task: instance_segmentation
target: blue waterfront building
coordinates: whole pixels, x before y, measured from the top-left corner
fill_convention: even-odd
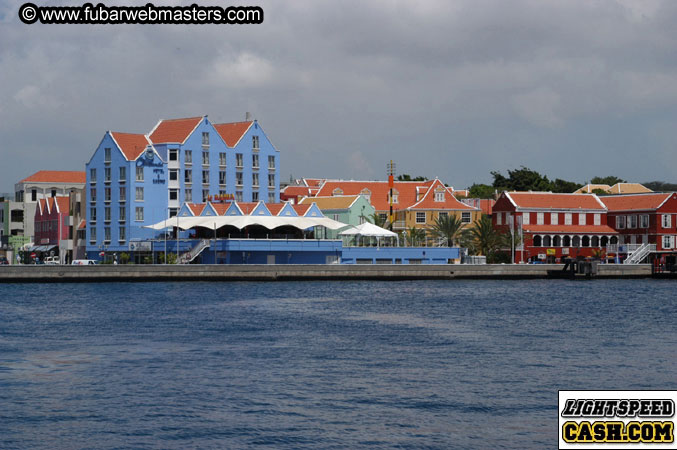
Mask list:
[[[206,116],[161,121],[147,134],[135,134],[107,131],[86,167],[87,225],[87,252],[90,259],[102,251],[117,252],[143,249],[145,242],[157,236],[158,232],[144,227],[175,216],[183,203],[230,199],[242,202],[279,202],[279,153],[256,120],[232,123],[214,124]]]

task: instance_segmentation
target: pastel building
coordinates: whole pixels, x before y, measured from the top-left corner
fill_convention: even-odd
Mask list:
[[[321,197],[305,198],[300,201],[300,205],[309,205],[315,203],[325,216],[336,221],[346,224],[346,229],[349,225],[356,226],[361,224],[366,221],[370,221],[375,211],[374,207],[370,203],[364,196],[360,195],[354,196],[341,196]],[[338,232],[342,230],[327,230],[327,238],[339,238]]]
[[[248,202],[279,202],[279,153],[256,120],[232,123],[212,124],[207,116],[168,120],[160,120],[147,135],[107,131],[86,166],[87,227],[86,238],[88,255],[93,256],[102,251],[124,251],[130,249],[133,242],[157,237],[158,232],[144,227],[175,216],[183,203],[204,202],[217,198]]]

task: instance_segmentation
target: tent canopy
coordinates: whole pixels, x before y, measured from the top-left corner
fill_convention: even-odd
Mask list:
[[[369,222],[366,222],[362,224],[348,229],[338,234],[341,235],[356,235],[360,236],[383,237],[397,237],[397,234],[393,232],[377,226]]]
[[[245,216],[207,216],[173,217],[154,224],[143,227],[158,230],[162,230],[170,228],[177,227],[183,230],[187,230],[198,226],[214,230],[227,226],[231,226],[241,229],[251,225],[259,225],[271,230],[281,226],[291,226],[303,230],[317,226],[323,226],[329,229],[335,230],[345,227],[346,224],[324,217],[289,217],[267,216]]]

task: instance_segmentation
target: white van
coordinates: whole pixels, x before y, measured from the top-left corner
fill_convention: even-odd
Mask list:
[[[76,260],[73,260],[71,264],[74,265],[95,265],[98,263],[94,260],[80,259]]]

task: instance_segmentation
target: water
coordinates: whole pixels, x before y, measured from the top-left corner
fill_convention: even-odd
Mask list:
[[[554,448],[557,437],[557,389],[677,389],[675,282],[654,280],[562,281],[187,283],[0,285],[0,448],[239,448],[243,447],[288,448],[423,447],[440,448]]]

